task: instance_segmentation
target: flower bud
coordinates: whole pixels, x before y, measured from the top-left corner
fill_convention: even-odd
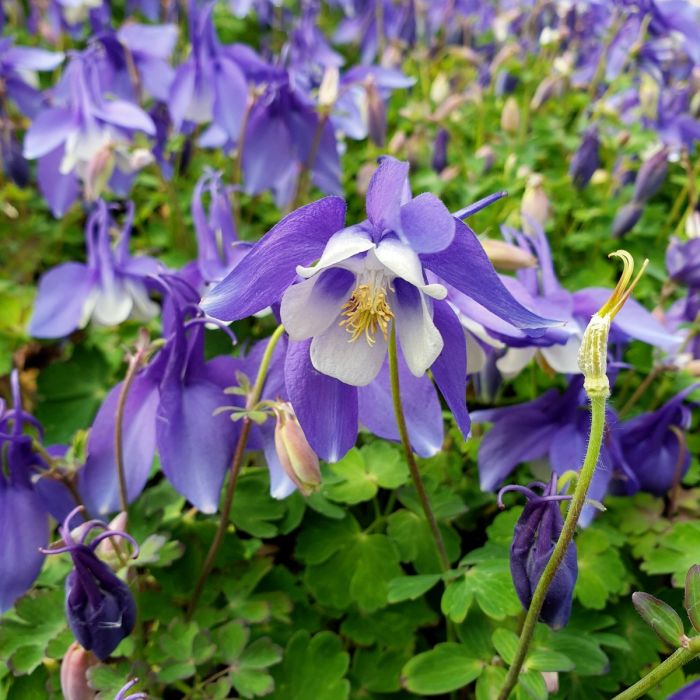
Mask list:
[[[687,217],[685,223],[685,231],[687,238],[694,239],[700,238],[700,211],[694,209]]]
[[[276,415],[277,419],[274,437],[277,455],[287,475],[296,485],[303,495],[307,496],[316,490],[321,481],[321,475],[318,457],[309,444],[290,404],[282,403],[276,407]]]
[[[386,110],[384,101],[375,82],[371,81],[365,85],[367,101],[367,116],[368,130],[370,137],[375,144],[379,146],[383,146],[386,136]]]
[[[530,177],[521,203],[521,213],[525,221],[523,227],[526,233],[529,233],[527,221],[528,218],[532,219],[544,227],[549,217],[550,209],[550,204],[542,186],[543,179],[540,175],[535,174]]]
[[[443,171],[447,164],[447,145],[449,141],[449,133],[445,128],[440,128],[435,138],[432,161],[432,167],[435,172],[439,173]]]
[[[96,693],[93,689],[89,687],[86,674],[89,668],[99,663],[93,652],[85,650],[78,642],[73,642],[66,652],[61,663],[60,676],[61,689],[65,700],[94,700]]]
[[[594,173],[598,168],[600,164],[600,143],[596,127],[590,127],[584,134],[580,145],[573,157],[570,166],[569,172],[572,179],[577,188],[581,189],[587,185]]]
[[[537,260],[533,255],[522,248],[502,241],[490,239],[480,239],[480,242],[492,263],[496,268],[502,271],[514,271],[537,266]]]
[[[520,124],[520,112],[517,101],[512,95],[505,102],[501,115],[501,128],[506,132],[512,134],[517,134]]]
[[[634,197],[637,202],[644,202],[653,196],[661,187],[665,181],[668,169],[668,149],[662,148],[644,162],[641,166],[636,177],[635,186]]]
[[[643,212],[643,206],[635,200],[633,200],[621,208],[616,215],[612,225],[612,235],[617,238],[621,237],[633,229],[641,217]]]
[[[99,198],[102,193],[105,189],[112,175],[116,163],[116,159],[112,143],[108,143],[96,151],[87,164],[84,179],[85,196],[88,201],[93,201]]]

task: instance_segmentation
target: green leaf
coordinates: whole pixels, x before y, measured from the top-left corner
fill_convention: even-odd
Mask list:
[[[388,583],[388,594],[387,599],[389,603],[394,603],[406,600],[414,600],[422,595],[433,587],[442,577],[438,574],[427,575],[405,576],[393,579]]]
[[[474,598],[474,593],[471,580],[464,575],[458,579],[449,583],[444,592],[441,601],[441,609],[444,615],[454,622],[459,623],[463,622],[466,617]]]
[[[267,672],[254,669],[240,669],[231,672],[231,680],[233,685],[241,696],[245,698],[249,698],[269,695],[274,688],[274,681],[271,675]]]
[[[467,685],[479,677],[484,666],[483,662],[470,656],[465,648],[459,644],[449,642],[436,645],[434,649],[420,654],[411,659],[404,667],[402,672],[403,684],[408,690],[419,695],[437,695],[451,692]]]
[[[320,564],[326,561],[335,553],[350,545],[355,539],[360,530],[358,523],[352,516],[348,515],[341,520],[331,520],[311,514],[304,520],[304,527],[297,540],[297,544],[295,553],[297,558],[308,565]]]
[[[394,693],[400,690],[400,678],[402,669],[410,657],[410,651],[406,649],[387,649],[383,650],[358,648],[353,659],[353,675],[359,679],[363,689],[376,693]]]
[[[688,569],[696,564],[698,551],[700,551],[700,522],[694,521],[679,521],[673,524],[672,529],[656,537],[654,541],[654,546],[644,553],[644,561],[640,567],[649,574],[672,574],[673,584],[680,587],[685,579]]]
[[[688,571],[685,584],[684,606],[691,622],[695,630],[700,632],[700,565],[694,564]]]
[[[642,618],[655,632],[661,639],[674,648],[680,647],[681,638],[684,634],[683,624],[677,613],[669,605],[649,594],[641,592],[635,592],[632,596],[632,601],[636,610]]]
[[[285,516],[287,512],[287,506],[285,501],[273,499],[269,494],[269,478],[267,469],[248,469],[240,476],[236,488],[236,495],[231,514],[231,520],[237,528],[256,537],[267,538],[276,536],[279,531],[279,523]]]
[[[521,605],[514,588],[511,577],[508,559],[499,559],[484,562],[472,567],[467,573],[467,577],[470,579],[477,603],[484,613],[493,619],[501,620],[509,616],[518,614],[521,610]]]
[[[536,671],[522,671],[518,678],[518,687],[524,691],[525,696],[531,700],[547,700],[548,693],[544,679],[541,673]]]
[[[492,700],[497,697],[500,690],[503,686],[507,675],[506,669],[501,666],[486,666],[483,670],[476,683],[476,700]]]
[[[575,589],[575,595],[584,607],[595,609],[603,609],[611,595],[624,593],[627,587],[626,571],[619,553],[617,549],[613,547],[608,536],[604,531],[593,526],[581,532],[576,541],[578,560],[578,577]]]
[[[567,656],[556,651],[545,649],[534,649],[528,656],[524,664],[524,668],[535,671],[549,671],[553,672],[558,671],[562,672],[566,671],[570,671],[575,668],[574,662]]]
[[[314,698],[326,700],[348,700],[350,692],[350,683],[345,677],[349,664],[349,654],[343,650],[340,638],[328,631],[321,632],[311,637],[308,631],[300,630],[290,638],[285,651],[283,664],[275,671],[276,687],[270,696],[271,700],[310,700]]]
[[[261,638],[256,640],[245,649],[238,662],[239,668],[252,669],[264,669],[278,663],[282,660],[282,649],[267,638]]]
[[[501,658],[508,664],[511,665],[516,654],[519,638],[515,633],[508,629],[500,628],[495,630],[492,636],[492,640],[493,644]]]

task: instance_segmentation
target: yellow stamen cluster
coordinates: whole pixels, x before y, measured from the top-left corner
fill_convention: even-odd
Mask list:
[[[344,319],[340,323],[341,327],[345,327],[350,336],[349,342],[354,342],[364,335],[369,345],[374,345],[376,332],[380,330],[386,341],[388,334],[389,324],[394,315],[386,299],[386,293],[384,287],[365,284],[361,284],[356,287],[348,301],[342,307]]]

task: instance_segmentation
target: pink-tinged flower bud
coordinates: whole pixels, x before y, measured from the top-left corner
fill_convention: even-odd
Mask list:
[[[544,228],[550,213],[550,203],[545,193],[542,185],[543,181],[540,175],[534,174],[529,178],[526,189],[521,202],[521,213],[524,219],[523,227],[526,233],[530,233],[528,230],[528,218],[534,220]]]
[[[517,134],[520,124],[520,112],[517,101],[514,97],[510,96],[505,103],[501,115],[501,128],[506,132],[512,134]]]
[[[88,684],[87,675],[89,668],[97,664],[98,660],[92,652],[86,650],[77,642],[73,642],[68,649],[61,663],[60,678],[62,692],[65,700],[94,700],[96,693]]]
[[[318,457],[309,444],[290,404],[282,403],[276,407],[275,446],[278,457],[287,475],[297,486],[303,495],[308,495],[316,490],[321,480],[319,461]]]
[[[490,239],[480,239],[480,242],[492,263],[496,268],[502,271],[513,271],[537,266],[537,260],[532,254],[517,246],[502,241]]]
[[[85,192],[85,196],[88,201],[93,201],[99,198],[106,187],[112,175],[116,163],[116,159],[112,143],[107,143],[94,154],[87,164],[84,181]]]

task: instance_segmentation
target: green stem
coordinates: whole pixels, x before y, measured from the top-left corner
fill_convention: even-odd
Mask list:
[[[421,505],[431,531],[442,570],[447,572],[450,568],[449,560],[441,533],[430,503],[429,498],[421,477],[418,465],[415,459],[408,434],[400,393],[397,348],[395,324],[392,324],[388,351],[389,357],[392,396],[394,409],[401,441],[414,485],[418,494]]]
[[[669,675],[681,667],[700,654],[700,637],[696,637],[691,639],[688,647],[683,647],[678,649],[670,656],[646,675],[642,679],[626,690],[614,697],[613,700],[634,700],[643,696]]]
[[[523,664],[542,608],[549,588],[572,540],[582,510],[585,504],[586,495],[594,473],[601,449],[605,425],[605,413],[606,397],[601,395],[591,397],[592,418],[588,445],[584,461],[570,506],[561,532],[550,559],[538,583],[530,604],[521,633],[516,653],[498,700],[506,700],[516,684]]]
[[[243,421],[241,431],[229,469],[230,475],[221,512],[220,522],[211,544],[194,589],[187,612],[187,619],[191,620],[207,579],[212,571],[217,554],[222,543],[228,526],[237,481],[243,460],[243,456],[252,424],[251,418],[245,417]],[[280,324],[270,338],[261,361],[255,382],[246,402],[246,408],[249,410],[255,407],[259,402],[273,353],[277,343],[284,333],[284,327]]]

